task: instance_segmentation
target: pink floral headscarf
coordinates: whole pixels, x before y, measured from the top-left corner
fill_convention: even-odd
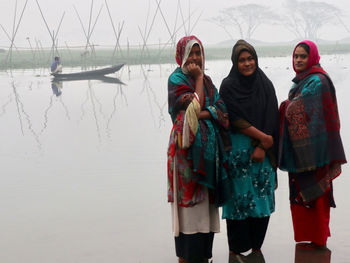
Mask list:
[[[196,36],[192,35],[190,36],[186,36],[180,39],[177,44],[176,53],[175,57],[177,64],[181,67],[183,72],[186,74],[187,70],[184,66],[186,62],[192,48],[194,44],[198,44],[200,48],[201,52],[202,60],[202,70],[204,70],[204,59],[205,61],[204,50],[201,42]]]
[[[305,40],[300,42],[296,45],[296,46],[293,51],[293,68],[296,73],[300,73],[295,69],[294,62],[294,57],[295,51],[299,44],[303,43],[309,46],[310,50],[307,67],[306,69],[312,68],[311,67],[319,64],[320,58],[318,51],[318,49],[315,43],[309,40]]]

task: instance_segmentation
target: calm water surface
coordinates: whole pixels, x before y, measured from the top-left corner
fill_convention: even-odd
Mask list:
[[[53,86],[47,72],[31,71],[16,71],[11,74],[0,72],[0,153],[2,168],[0,179],[0,262],[7,263],[77,263],[116,262],[133,263],[137,262],[152,263],[176,262],[169,207],[166,201],[166,151],[171,124],[167,109],[167,77],[175,69],[175,65],[162,65],[124,67],[117,75],[123,84],[102,82],[97,80],[74,81],[58,83],[58,87]],[[266,262],[302,263],[306,257],[295,250],[288,199],[287,174],[279,172],[279,187],[276,192],[276,211],[272,216],[263,249]],[[338,208],[331,210],[331,237],[328,244],[331,251],[331,262],[341,263],[350,262],[350,207],[347,194],[350,190],[349,168],[345,166],[343,173],[335,182],[335,196]],[[349,109],[350,55],[324,56],[321,61],[332,77],[336,87],[341,115],[343,142],[349,157],[350,135]],[[290,68],[290,58],[262,58],[259,65],[273,81],[280,103],[287,95],[293,74]],[[230,70],[230,61],[208,61],[205,66],[217,87]],[[214,245],[214,262],[227,262],[227,251],[225,222],[222,221],[221,233],[216,235]],[[314,255],[329,262],[329,255]]]

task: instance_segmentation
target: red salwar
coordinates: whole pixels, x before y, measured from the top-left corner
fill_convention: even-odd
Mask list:
[[[316,199],[311,208],[308,208],[302,205],[295,204],[291,204],[291,210],[293,223],[294,233],[294,238],[296,242],[306,241],[310,241],[320,246],[326,245],[327,239],[330,235],[329,223],[330,217],[330,192],[328,191],[323,195],[317,199]]]

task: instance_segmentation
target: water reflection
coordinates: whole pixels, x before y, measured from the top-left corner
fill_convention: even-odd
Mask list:
[[[155,124],[158,123],[158,128],[162,127],[162,124],[164,127],[165,122],[164,109],[166,108],[167,104],[167,100],[166,100],[162,103],[159,102],[157,95],[153,89],[150,83],[149,76],[150,69],[146,70],[144,67],[144,65],[140,65],[141,69],[144,79],[143,84],[143,88],[141,92],[142,93],[146,92],[150,108],[152,118]],[[155,114],[153,109],[152,104],[154,104],[158,113],[159,110],[158,120],[156,120]]]
[[[113,109],[107,121],[107,135],[110,139],[111,137],[111,130],[110,125],[112,120],[116,113],[117,109],[117,100],[119,96],[121,98],[120,102],[126,104],[124,105],[128,106],[128,103],[127,98],[123,90],[123,89],[122,85],[118,85],[116,92],[113,98]]]
[[[246,255],[236,255],[234,256],[230,254],[229,259],[229,263],[265,263],[265,259],[264,256],[261,251],[257,252],[258,251],[254,251],[249,254],[245,256]]]
[[[20,108],[21,104],[23,107],[23,103],[20,100],[20,98],[17,92],[17,89],[14,81],[11,81],[11,87],[12,87],[15,98],[17,113],[22,134],[23,136],[24,134],[23,124],[22,117]]]
[[[21,99],[17,90],[17,88],[14,80],[11,80],[11,85],[15,98],[17,113],[18,118],[22,135],[24,136],[24,127],[23,118],[27,123],[29,132],[33,135],[33,137],[37,144],[37,146],[40,150],[42,148],[42,144],[39,140],[39,138],[38,134],[34,131],[32,122],[30,116],[26,111],[24,107],[24,104]],[[30,83],[29,88],[30,91],[31,89],[32,83]]]
[[[327,248],[318,248],[314,246],[309,243],[297,243],[295,246],[295,252],[294,263],[331,263],[331,251]],[[278,261],[265,261],[264,255],[260,252],[256,252],[254,251],[247,255],[238,255],[235,257],[230,256],[229,263],[274,263]],[[277,262],[290,262],[288,257],[283,260]]]
[[[51,88],[53,93],[50,97],[49,104],[47,108],[45,109],[44,114],[44,121],[42,129],[40,130],[40,134],[41,134],[47,129],[48,125],[48,116],[49,112],[53,105],[54,97],[55,95],[56,97],[62,106],[65,112],[65,115],[68,120],[70,120],[70,116],[69,111],[67,107],[63,101],[62,96],[61,98],[62,93],[63,85],[62,81],[51,81]]]
[[[155,65],[150,72],[148,65],[142,68],[138,65],[122,70],[116,75],[128,85],[102,82],[98,80],[68,81],[61,82],[61,94],[57,97],[52,87],[51,79],[47,76],[34,76],[28,71],[14,71],[14,79],[0,72],[0,106],[2,175],[0,187],[0,224],[2,231],[0,262],[79,262],[90,263],[119,261],[124,263],[175,262],[169,207],[164,197],[166,162],[166,149],[171,121],[167,113],[167,78],[176,65],[162,65],[162,75]],[[295,246],[288,202],[288,181],[286,175],[279,173],[280,188],[276,191],[277,212],[273,217],[270,231],[259,260],[268,263],[330,262],[330,252],[301,251]],[[345,166],[344,177],[336,183],[338,208],[333,211],[331,224],[332,232],[337,233],[329,242],[332,252],[332,262],[348,262],[350,249],[347,242],[350,231],[347,220],[350,210],[347,196],[350,180],[346,175],[350,169]],[[261,63],[271,65],[268,72],[280,95],[280,100],[285,98],[289,88],[286,84],[285,67],[291,63],[289,58],[280,58],[282,67],[278,69],[279,58],[262,59]],[[345,74],[335,65],[330,73],[334,78],[337,88],[340,112],[346,114],[349,104],[345,102],[349,95],[348,85],[350,74]],[[214,242],[214,262],[227,262],[227,240],[224,229]],[[215,84],[220,84],[230,61],[209,61],[208,68]],[[350,150],[349,137],[350,123],[344,114],[343,131],[345,148]],[[32,130],[36,132],[43,147],[39,149],[27,122],[32,122]],[[96,120],[101,134],[100,142],[96,133]],[[349,68],[350,57],[346,56],[343,64]],[[248,255],[246,262],[260,262]]]
[[[246,256],[246,257],[244,262],[251,263],[265,263],[264,255],[260,252],[253,252]]]
[[[55,94],[57,98],[58,97],[62,94],[62,87],[63,89],[62,81],[53,81],[51,82],[51,86],[54,96]]]
[[[295,259],[294,263],[330,263],[331,261],[331,252],[332,251],[327,248],[316,248],[313,246],[307,243],[299,243],[295,245]]]
[[[53,96],[60,97],[58,101],[60,102],[65,110],[67,118],[70,119],[68,109],[63,102],[62,98],[60,96],[62,95],[63,83],[66,82],[87,80],[87,87],[85,98],[81,105],[81,112],[80,121],[84,121],[83,120],[86,114],[86,107],[90,104],[92,110],[92,114],[94,121],[98,139],[101,143],[101,133],[102,121],[103,120],[107,120],[106,131],[107,137],[111,138],[111,133],[110,124],[117,111],[117,100],[120,96],[121,102],[127,105],[127,99],[123,90],[122,86],[126,84],[116,77],[104,76],[90,76],[88,77],[72,77],[63,79],[55,77],[51,81],[51,87],[53,94],[50,98],[49,105],[45,111],[44,118],[44,124],[41,133],[47,128],[48,118],[48,113],[53,105]],[[117,88],[114,96],[113,97],[113,108],[111,114],[108,116],[104,113],[103,108],[103,104],[100,100],[96,95],[94,88],[94,80],[100,81],[104,83],[115,84]],[[99,118],[99,116],[102,116],[102,120]]]
[[[101,106],[102,105],[97,98],[95,94],[93,89],[92,88],[92,84],[90,80],[88,82],[88,98],[90,98],[91,103],[93,112],[93,116],[95,121],[96,130],[98,137],[100,143],[101,141],[101,135],[99,121],[96,108],[96,103],[100,105],[100,111],[103,116],[103,114]]]
[[[103,77],[98,79],[106,83],[110,83],[114,84],[117,83],[115,94],[114,93],[112,104],[113,102],[112,108],[113,107],[110,115],[106,114],[103,110],[104,103],[97,97],[93,86],[93,82],[90,80],[88,80],[88,88],[85,94],[85,98],[81,106],[81,110],[80,121],[84,121],[83,120],[87,114],[87,108],[89,105],[91,106],[92,114],[98,139],[101,144],[101,137],[102,139],[101,133],[102,127],[105,127],[105,131],[108,138],[112,137],[111,136],[111,130],[110,125],[112,120],[116,113],[117,109],[117,101],[120,97],[120,102],[126,105],[128,105],[127,99],[125,94],[123,91],[123,85],[125,85],[123,82],[116,78],[107,77]],[[102,121],[107,120],[105,124]]]
[[[0,117],[6,113],[7,106],[10,105],[13,100],[13,95],[11,94],[7,97],[8,99],[1,107]]]
[[[116,77],[104,76],[86,76],[84,77],[74,77],[66,78],[54,77],[52,81],[57,83],[62,82],[76,81],[87,80],[98,80],[105,83],[111,83],[120,84],[124,84],[120,79]]]

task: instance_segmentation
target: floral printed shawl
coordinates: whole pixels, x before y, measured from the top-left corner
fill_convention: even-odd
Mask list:
[[[203,186],[208,187],[211,202],[215,202],[219,205],[222,203],[224,198],[222,189],[225,185],[223,181],[226,175],[226,170],[224,167],[224,159],[225,155],[223,142],[220,135],[224,130],[228,128],[228,120],[225,106],[211,80],[208,76],[204,75],[204,88],[205,101],[202,110],[206,110],[210,112],[212,118],[207,120],[198,119],[198,115],[201,110],[195,91],[195,82],[190,76],[184,73],[179,66],[170,76],[168,82],[168,95],[169,113],[173,122],[173,127],[171,132],[168,150],[168,202],[174,202],[174,175],[177,184],[176,189],[177,202],[179,206],[189,207],[196,204],[205,198]],[[194,44],[191,40],[195,39],[197,44],[201,45],[200,41],[193,36],[183,38],[179,41],[176,56],[176,60],[180,66],[183,64],[184,49],[188,48],[186,43]],[[202,55],[204,49],[201,47]]]
[[[300,196],[303,202],[310,202],[322,195],[331,188],[331,181],[337,177],[341,172],[341,164],[346,163],[346,160],[340,134],[340,124],[335,89],[331,80],[327,74],[318,63],[319,59],[316,45],[309,41],[304,43],[308,44],[310,48],[309,61],[313,61],[318,64],[312,64],[303,72],[297,72],[296,76],[293,80],[295,83],[292,87],[289,93],[288,99],[281,104],[280,109],[280,137],[279,168],[295,175],[294,178]],[[302,176],[302,174],[310,174],[311,176]],[[308,171],[313,171],[313,173],[304,173]]]

